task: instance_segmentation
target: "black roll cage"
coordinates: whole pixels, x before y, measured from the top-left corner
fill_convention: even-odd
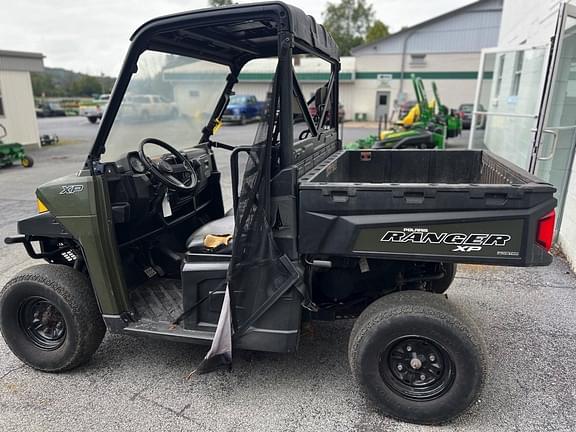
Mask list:
[[[138,29],[132,37],[132,41],[93,145],[84,166],[94,175],[111,129],[132,76],[137,70],[137,62],[140,55],[149,50],[186,56],[230,66],[226,85],[207,125],[203,128],[200,143],[208,141],[218,120],[225,109],[242,67],[251,60],[258,58],[278,57],[278,64],[276,80],[279,93],[280,168],[285,168],[294,164],[293,114],[292,105],[293,97],[297,101],[312,136],[319,136],[328,111],[338,113],[338,78],[340,67],[337,45],[324,28],[299,9],[280,2],[237,5],[222,8],[206,9],[161,17],[150,21]],[[322,110],[319,123],[315,124],[308,111],[306,102],[299,85],[291,60],[295,54],[313,55],[331,63],[331,75],[327,91],[330,110]],[[338,115],[330,115],[329,124],[330,129],[338,129]]]

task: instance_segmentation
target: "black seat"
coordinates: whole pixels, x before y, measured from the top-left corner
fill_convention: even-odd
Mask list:
[[[188,252],[195,253],[206,253],[212,252],[220,254],[232,254],[232,240],[228,244],[213,251],[207,250],[204,245],[204,240],[207,234],[216,235],[233,235],[234,233],[235,222],[234,215],[231,214],[212,221],[199,228],[190,235],[187,240],[186,245]]]

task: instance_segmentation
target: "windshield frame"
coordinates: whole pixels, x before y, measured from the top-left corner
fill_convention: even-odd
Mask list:
[[[218,8],[196,10],[169,15],[153,19],[141,26],[132,36],[129,48],[92,147],[83,167],[89,170],[91,175],[103,173],[103,166],[100,162],[100,157],[104,150],[105,144],[132,75],[136,71],[139,55],[147,50],[180,55],[209,61],[229,66],[231,71],[224,90],[208,124],[203,130],[202,142],[206,142],[211,135],[219,114],[225,109],[228,97],[242,67],[250,60],[275,56],[284,63],[282,76],[289,77],[288,63],[292,63],[292,54],[313,54],[331,63],[336,70],[340,69],[338,47],[334,40],[324,28],[298,8],[278,2],[252,4],[240,4]],[[234,32],[240,31],[245,24],[265,21],[275,30],[273,37],[255,38],[238,42]],[[180,41],[179,32],[193,30],[200,28],[218,28],[227,30],[213,37],[204,35],[198,37],[203,40],[224,48],[220,49],[207,48],[207,43]],[[278,85],[286,100],[292,93],[292,81],[288,79]],[[286,147],[292,144],[292,135],[287,124],[282,124],[282,141],[286,141]],[[281,148],[281,159],[289,165],[292,155],[288,148]],[[287,104],[284,108],[291,115],[291,105]]]
[[[129,76],[123,93],[113,92],[111,99],[116,98],[119,103],[106,134],[104,145],[99,148],[98,161],[105,163],[115,162],[127,154],[138,150],[139,143],[144,139],[151,137],[163,140],[181,151],[187,151],[201,143],[206,142],[204,131],[217,110],[220,100],[228,87],[228,81],[232,72],[230,66],[210,60],[200,59],[195,56],[152,49],[147,49],[140,53],[133,68],[133,72]],[[203,101],[207,116],[205,121],[193,121],[195,117],[191,112],[191,124],[184,128],[171,126],[168,130],[163,123],[154,122],[154,132],[149,131],[146,135],[146,124],[142,123],[143,118],[138,117],[139,110],[150,111],[156,120],[160,119],[167,120],[161,110],[157,113],[152,106],[158,101],[169,103],[184,116],[187,110],[183,107],[177,105],[177,101],[174,82],[167,80],[172,84],[173,98],[169,100],[161,93],[164,89],[157,89],[149,87],[142,92],[141,86],[150,78],[150,74],[162,74],[174,68],[194,64],[203,65],[209,68],[217,68],[213,71],[206,71],[208,77],[212,73],[216,74],[208,82],[215,86],[213,93],[214,97],[209,101]],[[169,66],[166,62],[170,56],[178,57],[176,65]],[[171,139],[166,135],[166,131],[170,131]],[[180,126],[187,124],[183,121]],[[109,113],[108,109],[103,117]]]
[[[85,163],[85,168],[89,168],[94,175],[94,164],[99,162],[106,149],[105,146],[121,106],[133,77],[137,72],[138,68],[137,64],[140,56],[146,52],[156,52],[166,54],[172,54],[209,61],[229,67],[232,73],[235,68],[232,65],[212,59],[205,59],[185,53],[180,50],[169,50],[151,49],[144,47],[142,43],[136,40],[131,44],[117,80],[114,85],[108,103],[107,108],[102,118],[100,126],[93,145]],[[225,82],[223,94],[228,89],[229,85]],[[215,112],[223,95],[221,95],[215,108]],[[201,143],[203,141],[204,133],[202,133]],[[192,146],[197,143],[191,143]]]

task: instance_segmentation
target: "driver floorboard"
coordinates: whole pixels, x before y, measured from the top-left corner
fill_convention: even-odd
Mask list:
[[[183,299],[181,285],[180,281],[176,279],[167,279],[155,278],[135,288],[130,291],[130,300],[139,319],[146,319],[156,321],[172,322],[183,312]]]

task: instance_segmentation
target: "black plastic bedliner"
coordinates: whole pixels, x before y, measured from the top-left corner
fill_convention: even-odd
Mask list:
[[[311,211],[328,211],[335,214],[367,214],[406,211],[412,212],[499,209],[520,209],[531,208],[542,202],[550,200],[555,190],[552,185],[544,183],[529,173],[485,151],[463,150],[354,150],[335,153],[301,179],[300,188],[301,208]]]
[[[520,173],[520,168],[513,168],[506,162],[486,152],[481,151],[459,150],[446,151],[430,150],[425,151],[419,150],[374,150],[372,151],[343,151],[336,154],[309,180],[310,182],[347,183],[428,183],[437,184],[441,183],[454,184],[514,184],[521,185],[529,183],[539,183],[538,179],[526,172]]]

